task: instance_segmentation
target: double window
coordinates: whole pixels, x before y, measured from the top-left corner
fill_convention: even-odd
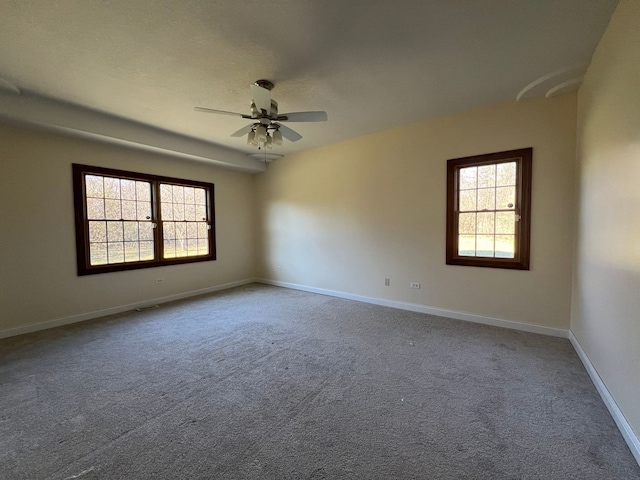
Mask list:
[[[447,160],[447,229],[446,264],[518,269],[529,270],[529,260],[532,148]]]
[[[215,260],[214,185],[208,183],[74,164],[73,175],[78,274],[83,275],[200,261]]]

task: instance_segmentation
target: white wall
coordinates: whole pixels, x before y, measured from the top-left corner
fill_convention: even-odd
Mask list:
[[[209,164],[179,159],[41,131],[0,124],[0,332],[48,321],[56,320],[206,288],[254,277],[254,202],[251,175],[218,168]],[[215,261],[78,277],[76,273],[74,222],[71,163],[81,163],[215,183],[217,256]],[[155,278],[164,278],[164,283],[156,285]]]
[[[502,104],[470,112],[423,122],[285,157],[271,164],[266,173],[255,176],[257,192],[261,265],[258,273],[264,278],[342,292],[475,314],[495,318],[566,329],[570,318],[575,152],[576,95],[572,94],[560,97]],[[445,265],[446,159],[533,146],[532,245],[530,271],[521,271]],[[420,291],[408,288],[411,281],[422,282]],[[384,287],[384,277],[391,277],[391,287]]]
[[[577,237],[571,329],[636,434],[640,436],[640,28],[640,3],[636,0],[622,0],[596,51],[579,94],[578,113],[578,188],[579,192]]]

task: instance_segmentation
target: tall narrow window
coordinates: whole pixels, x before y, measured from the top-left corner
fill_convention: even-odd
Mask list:
[[[532,148],[523,149],[449,160],[447,164],[447,229],[446,264],[529,270],[530,212]]]
[[[215,259],[215,240],[213,198],[214,186],[208,183],[74,164],[73,169],[78,274],[82,275]]]

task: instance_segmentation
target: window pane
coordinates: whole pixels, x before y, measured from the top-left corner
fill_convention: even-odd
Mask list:
[[[196,212],[195,205],[191,204],[186,204],[185,207],[185,220],[190,221],[194,221],[196,220],[195,213]]]
[[[138,201],[142,201],[151,202],[151,192],[150,183],[140,181],[136,181],[136,198]]]
[[[165,239],[164,242],[164,258],[174,258],[175,256],[175,240],[169,239]]]
[[[151,220],[151,202],[143,202],[139,201],[136,202],[137,214],[137,220]]]
[[[139,243],[140,253],[140,261],[149,260],[154,260],[154,243],[151,241],[142,241]]]
[[[96,198],[87,198],[87,219],[104,219],[105,217],[104,200]]]
[[[184,204],[182,203],[174,203],[173,206],[173,212],[174,220],[178,221],[182,221],[185,220],[185,211]]]
[[[195,191],[195,203],[199,205],[206,205],[206,192],[204,189],[200,188],[196,188]]]
[[[175,239],[175,223],[173,222],[164,222],[163,225],[163,237],[166,239]]]
[[[460,200],[459,198],[460,203],[459,210],[462,211],[476,211],[476,198],[477,190],[466,190],[460,192]]]
[[[477,215],[477,232],[480,234],[494,234],[494,218],[495,214],[492,212],[479,212]]]
[[[194,204],[195,202],[195,195],[194,188],[192,187],[184,187],[184,202],[188,204]]]
[[[497,180],[496,184],[499,186],[507,186],[516,185],[516,162],[510,162],[508,163],[502,163],[497,165]]]
[[[184,240],[186,237],[186,224],[183,222],[176,222],[175,225],[175,236],[176,240]]]
[[[189,256],[197,256],[198,254],[198,239],[196,238],[191,238],[193,239],[188,239],[188,244]]]
[[[166,221],[167,220],[172,220],[174,219],[173,214],[173,207],[172,203],[168,203],[162,202],[161,205],[161,218]]]
[[[198,240],[198,255],[205,255],[209,253],[208,244],[209,246],[208,240],[206,239],[201,238],[199,239]]]
[[[461,213],[459,216],[459,234],[476,234],[476,213]]]
[[[476,240],[477,244],[476,246],[477,250],[476,252],[476,256],[485,257],[494,257],[494,235],[477,235]]]
[[[86,193],[87,197],[97,197],[101,198],[104,196],[103,181],[103,176],[86,175],[85,177]]]
[[[515,204],[515,186],[511,187],[500,187],[496,188],[496,209],[507,209],[514,208]]]
[[[458,238],[458,255],[465,256],[475,256],[475,235],[460,235]]]
[[[193,246],[192,243],[190,246],[190,239],[185,239],[183,246],[184,248],[184,255],[187,256],[191,256],[193,255],[191,250]],[[197,242],[196,244],[196,252],[197,250]]]
[[[138,242],[138,222],[124,222],[124,240],[128,242]]]
[[[477,186],[477,167],[468,167],[459,169],[459,190],[468,189],[475,189]]]
[[[119,220],[122,218],[121,213],[121,204],[120,200],[107,199],[103,201],[105,202],[105,207],[106,219],[111,220]]]
[[[503,234],[511,234],[515,233],[515,212],[496,212],[496,233]]]
[[[125,261],[129,262],[132,261],[139,261],[139,245],[137,241],[135,242],[124,242],[125,254]]]
[[[123,227],[122,222],[107,222],[107,242],[120,242],[124,240],[123,233]]]
[[[153,240],[153,226],[151,222],[141,222],[138,224],[139,232],[139,236],[140,240],[150,241]]]
[[[171,203],[173,200],[172,188],[171,185],[165,184],[161,184],[160,187],[160,193],[161,199],[160,197],[161,202],[166,202]]]
[[[208,229],[207,228],[207,223],[205,222],[198,222],[198,237],[201,238],[207,238]]]
[[[116,178],[108,177],[104,177],[104,193],[105,198],[120,199],[120,179]]]
[[[187,256],[186,243],[184,239],[176,239],[175,244],[175,257],[185,257]]]
[[[186,228],[184,223],[175,223],[175,233],[174,238],[176,239],[176,243],[175,247],[177,256],[185,256],[186,252],[184,240],[185,240]]]
[[[487,188],[485,189],[480,189],[476,192],[478,192],[478,210],[495,210],[495,188]]]
[[[136,200],[136,182],[131,180],[125,179],[121,179],[121,198],[128,200]]]
[[[89,221],[89,242],[106,242],[106,222],[102,221]]]
[[[107,243],[108,257],[108,264],[117,263],[124,263],[124,250],[122,241],[115,243]]]
[[[189,240],[190,255],[193,256],[198,256],[199,254],[199,240],[196,238]]]
[[[487,187],[494,187],[496,179],[496,165],[492,164],[478,167],[478,188]]]
[[[207,219],[206,209],[206,205],[196,205],[196,220],[201,221],[206,221]]]
[[[90,265],[103,265],[108,263],[107,254],[107,247],[106,243],[90,243]]]
[[[515,235],[496,235],[495,242],[495,256],[501,258],[515,258]]]
[[[189,222],[188,224],[187,222],[187,237],[190,238],[197,238],[198,234],[197,223],[193,222]]]
[[[136,220],[137,218],[136,205],[136,201],[132,201],[122,200],[122,218],[126,220]]]
[[[184,187],[176,185],[172,185],[173,195],[173,202],[176,203],[184,203]]]

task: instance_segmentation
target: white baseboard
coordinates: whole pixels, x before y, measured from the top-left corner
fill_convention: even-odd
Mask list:
[[[444,309],[418,304],[409,303],[364,296],[342,292],[278,281],[265,279],[256,279],[256,282],[315,293],[384,306],[394,308],[439,316],[488,325],[546,335],[563,338],[568,338],[569,331],[561,329],[495,318],[468,313]]]
[[[235,287],[256,282],[256,279],[251,278],[201,289],[138,302],[131,304],[118,306],[96,311],[47,321],[4,330],[0,331],[0,339],[38,331],[69,324],[75,323],[128,311],[153,305],[160,304],[182,299]]]
[[[570,330],[569,335],[569,339],[585,367],[597,390],[614,420],[637,462],[640,466],[640,440],[635,433],[604,383],[574,334]]]

